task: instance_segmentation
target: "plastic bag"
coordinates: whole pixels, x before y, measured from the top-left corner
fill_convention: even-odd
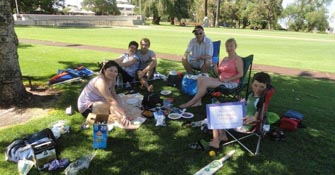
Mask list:
[[[76,175],[79,171],[80,170],[84,168],[88,168],[90,163],[95,156],[96,155],[96,151],[92,156],[86,155],[77,160],[76,161],[69,164],[64,171],[65,173],[65,175]]]
[[[33,161],[24,159],[23,160],[19,160],[18,163],[18,169],[19,175],[27,175],[31,169],[34,165],[35,163]]]

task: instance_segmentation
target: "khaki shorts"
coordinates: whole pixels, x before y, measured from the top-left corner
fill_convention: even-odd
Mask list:
[[[206,61],[204,60],[198,60],[196,61],[192,60],[191,62],[190,60],[190,64],[192,68],[197,69],[201,69],[205,62]],[[206,60],[208,63],[210,61],[210,65],[211,64],[211,60],[210,60]]]
[[[203,67],[204,61],[202,60],[198,61],[191,61],[190,63],[191,67],[197,69],[201,69],[202,65]]]

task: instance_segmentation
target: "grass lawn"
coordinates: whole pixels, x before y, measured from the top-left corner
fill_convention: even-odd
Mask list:
[[[254,63],[259,64],[296,68],[307,70],[329,72],[335,72],[333,68],[335,64],[333,57],[335,54],[335,35],[327,34],[319,34],[303,33],[280,31],[261,31],[237,29],[213,28],[206,28],[205,31],[207,36],[213,40],[220,40],[224,43],[225,40],[232,37],[236,38],[238,46],[237,51],[241,56],[245,56],[251,54],[255,55]],[[183,54],[190,39],[194,37],[191,32],[194,27],[166,26],[154,26],[144,26],[136,28],[115,27],[111,28],[65,28],[41,27],[14,27],[19,38],[37,39],[41,40],[65,42],[71,43],[92,45],[126,49],[130,40],[134,40],[138,41],[145,36],[151,39],[151,49],[158,53],[168,53],[180,55]],[[226,55],[224,48],[222,44],[221,51],[221,58]]]
[[[226,146],[219,151],[215,157],[210,157],[207,152],[191,150],[187,148],[187,144],[192,143],[200,139],[210,140],[211,134],[201,132],[199,128],[183,128],[181,123],[187,119],[173,120],[167,119],[168,127],[155,127],[155,120],[147,120],[138,130],[128,131],[117,128],[109,133],[108,148],[104,150],[98,150],[97,155],[91,163],[89,169],[85,169],[79,173],[87,175],[104,174],[139,174],[143,175],[162,174],[167,175],[174,174],[178,175],[193,174],[211,161],[223,156],[232,149],[237,150],[232,159],[227,161],[217,174],[260,174],[271,174],[275,175],[284,174],[292,175],[299,174],[320,174],[324,175],[333,174],[335,165],[335,150],[333,145],[335,141],[333,125],[335,121],[332,111],[335,100],[334,81],[325,81],[306,78],[294,77],[271,74],[276,91],[270,104],[269,111],[275,112],[281,115],[289,109],[294,109],[305,115],[305,129],[299,129],[295,132],[287,133],[287,141],[277,142],[267,138],[262,141],[260,155],[256,157],[250,155],[237,145]],[[60,158],[67,158],[73,161],[84,155],[93,153],[92,144],[92,130],[80,130],[80,125],[84,120],[79,113],[69,116],[65,115],[64,111],[67,106],[71,105],[75,107],[77,98],[85,83],[56,85],[52,88],[62,90],[55,103],[49,104],[45,108],[54,109],[43,117],[32,120],[24,124],[0,129],[0,144],[1,152],[5,153],[5,149],[13,139],[22,137],[47,127],[52,123],[58,120],[67,120],[72,129],[70,134],[63,135],[59,140],[61,151]],[[23,44],[19,48],[21,70],[24,75],[30,75],[34,77],[33,84],[43,84],[60,69],[82,65],[94,70],[97,68],[95,63],[106,58],[115,58],[118,54],[55,47]],[[167,86],[164,81],[155,81],[154,86],[157,93],[164,89],[172,90],[172,95],[175,99],[175,107],[191,98],[181,94],[179,89]],[[17,174],[17,164],[4,161],[4,154],[0,154],[0,175],[7,175]],[[172,69],[183,70],[180,62],[159,59],[158,72],[165,73]],[[196,115],[190,121],[197,121],[205,118],[205,105],[188,110]],[[100,32],[93,32],[93,29],[60,29],[64,33],[74,30],[80,30],[84,33],[73,38],[76,42],[84,36],[86,31],[92,30],[92,35]],[[37,39],[54,40],[45,38],[44,32],[40,32],[41,36],[33,36],[34,31],[28,36]],[[120,48],[125,48],[130,38],[126,38],[123,43],[119,43]],[[47,172],[39,172],[34,169],[29,174],[50,174]],[[188,35],[192,28],[181,28]],[[18,30],[36,30],[33,28],[26,28],[22,27]],[[242,38],[238,48],[244,48]],[[257,139],[252,139],[247,144],[253,144]],[[60,31],[52,28],[39,28],[49,30]],[[136,30],[132,29],[130,33],[136,33],[141,29]],[[94,37],[89,44],[96,44]],[[203,102],[208,103],[210,99],[206,97]],[[159,31],[164,31],[164,28],[157,27]],[[64,38],[63,42],[73,42]],[[62,174],[62,171],[58,171],[53,174]],[[220,29],[213,29],[213,34]],[[166,28],[172,34],[172,29]],[[243,36],[242,31],[237,36]],[[180,50],[184,49],[185,42]],[[108,31],[113,29],[100,29]],[[192,36],[187,35],[187,40]],[[157,41],[157,47],[161,44]],[[228,31],[233,33],[234,29]],[[112,42],[109,40],[104,43]],[[140,39],[139,35],[136,40]],[[175,47],[172,43],[171,47]]]

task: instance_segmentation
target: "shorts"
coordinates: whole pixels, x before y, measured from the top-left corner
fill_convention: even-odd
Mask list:
[[[91,106],[82,113],[81,113],[83,117],[87,118],[88,114],[91,113],[92,113],[93,106],[92,108],[92,106],[94,105],[91,105]]]
[[[191,67],[197,69],[202,69],[200,68],[204,65],[204,61],[202,60],[198,61],[191,61],[190,63]]]
[[[143,78],[150,79],[152,79],[154,75],[154,73],[156,70],[156,68],[154,68],[149,76],[149,77],[146,75],[145,74]],[[135,78],[137,80],[139,80],[138,75],[138,73],[137,75],[138,71],[142,71],[144,69],[139,69],[136,71]]]
[[[190,60],[190,64],[192,68],[197,69],[201,69],[202,67],[205,63],[205,61],[210,63],[210,66],[212,64],[212,60],[210,59],[206,59],[208,60]],[[190,59],[192,59],[191,57]]]

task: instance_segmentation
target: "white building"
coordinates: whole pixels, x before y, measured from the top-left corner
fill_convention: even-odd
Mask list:
[[[121,15],[126,16],[131,16],[135,15],[134,12],[134,10],[135,6],[131,4],[130,4],[129,0],[116,0],[117,4],[117,6],[119,10],[121,13]]]

